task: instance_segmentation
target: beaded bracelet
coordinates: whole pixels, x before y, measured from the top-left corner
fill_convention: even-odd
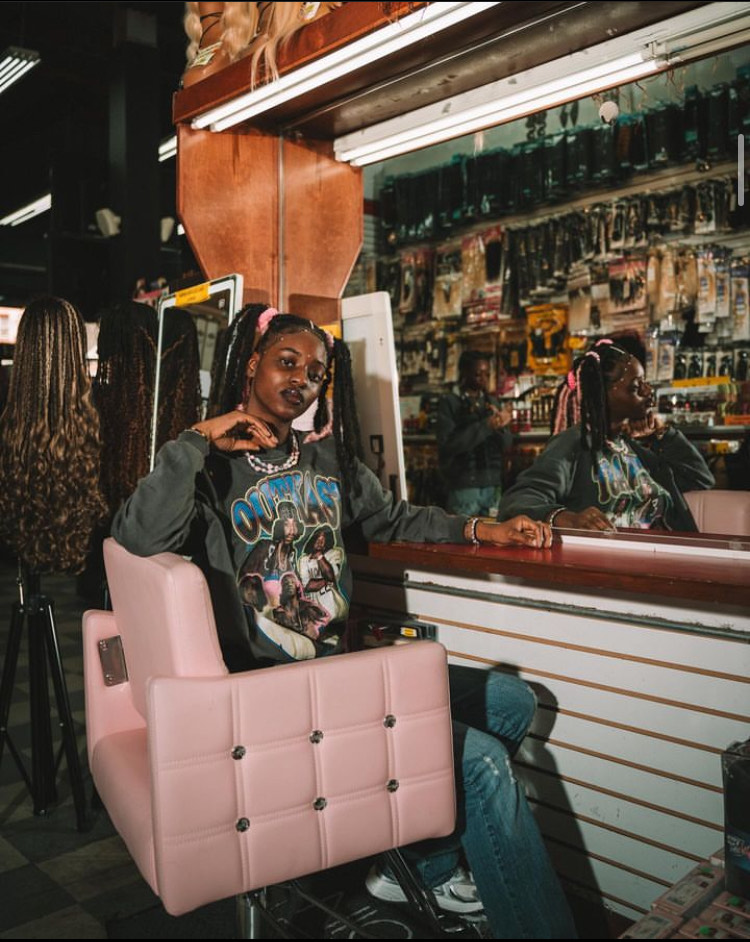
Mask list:
[[[564,511],[566,507],[559,507],[554,510],[547,516],[546,522],[551,528],[554,524],[554,522],[558,515]]]
[[[475,516],[468,519],[466,522],[464,533],[465,538],[474,545],[480,545],[481,542],[477,535],[477,528],[481,518]],[[469,531],[467,538],[466,531],[467,527]]]

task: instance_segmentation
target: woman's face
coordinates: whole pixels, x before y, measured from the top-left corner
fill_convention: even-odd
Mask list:
[[[264,353],[254,353],[248,362],[247,372],[251,382],[249,397],[246,407],[249,412],[278,425],[287,426],[296,418],[303,414],[318,397],[326,372],[326,353],[323,343],[309,331],[280,335]]]
[[[653,392],[651,386],[645,381],[643,367],[636,357],[631,357],[620,379],[614,381],[607,391],[610,420],[612,424],[619,424],[627,420],[640,420],[645,419],[649,410],[653,405]]]

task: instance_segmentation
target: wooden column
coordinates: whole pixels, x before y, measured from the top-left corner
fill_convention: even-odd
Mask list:
[[[338,320],[338,303],[363,241],[363,198],[361,170],[334,160],[330,143],[282,141],[273,134],[243,128],[218,134],[179,124],[177,208],[195,256],[208,280],[236,271],[244,276],[244,302],[260,301],[307,316],[322,323]]]

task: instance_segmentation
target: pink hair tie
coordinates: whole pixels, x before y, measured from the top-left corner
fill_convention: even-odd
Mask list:
[[[570,390],[573,391],[576,389],[577,384],[575,375],[573,371],[574,370],[570,370],[567,376],[567,384]]]
[[[594,350],[592,349],[586,353],[587,358],[589,356],[594,357],[599,363],[600,361],[601,363],[599,354]]]
[[[272,307],[270,307],[261,313],[258,319],[257,328],[261,335],[265,334],[272,319],[279,313],[277,309]]]
[[[335,341],[333,334],[328,331],[323,329],[323,332],[325,336],[326,342],[327,347],[329,352],[333,352]]]
[[[595,342],[595,347],[604,344],[610,345],[614,343],[612,340],[608,338],[603,338]]]

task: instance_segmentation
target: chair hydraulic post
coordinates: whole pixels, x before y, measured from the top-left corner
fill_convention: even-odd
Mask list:
[[[45,815],[57,799],[56,776],[64,752],[66,757],[76,813],[78,830],[83,831],[89,826],[81,768],[51,600],[42,593],[39,574],[30,572],[20,561],[17,579],[19,600],[13,604],[7,647],[0,686],[0,763],[5,742],[32,797],[34,815]],[[27,770],[22,756],[8,733],[8,723],[24,624],[28,630],[28,655],[31,743],[31,773]],[[47,658],[54,689],[62,741],[56,758],[54,754],[50,716]]]

